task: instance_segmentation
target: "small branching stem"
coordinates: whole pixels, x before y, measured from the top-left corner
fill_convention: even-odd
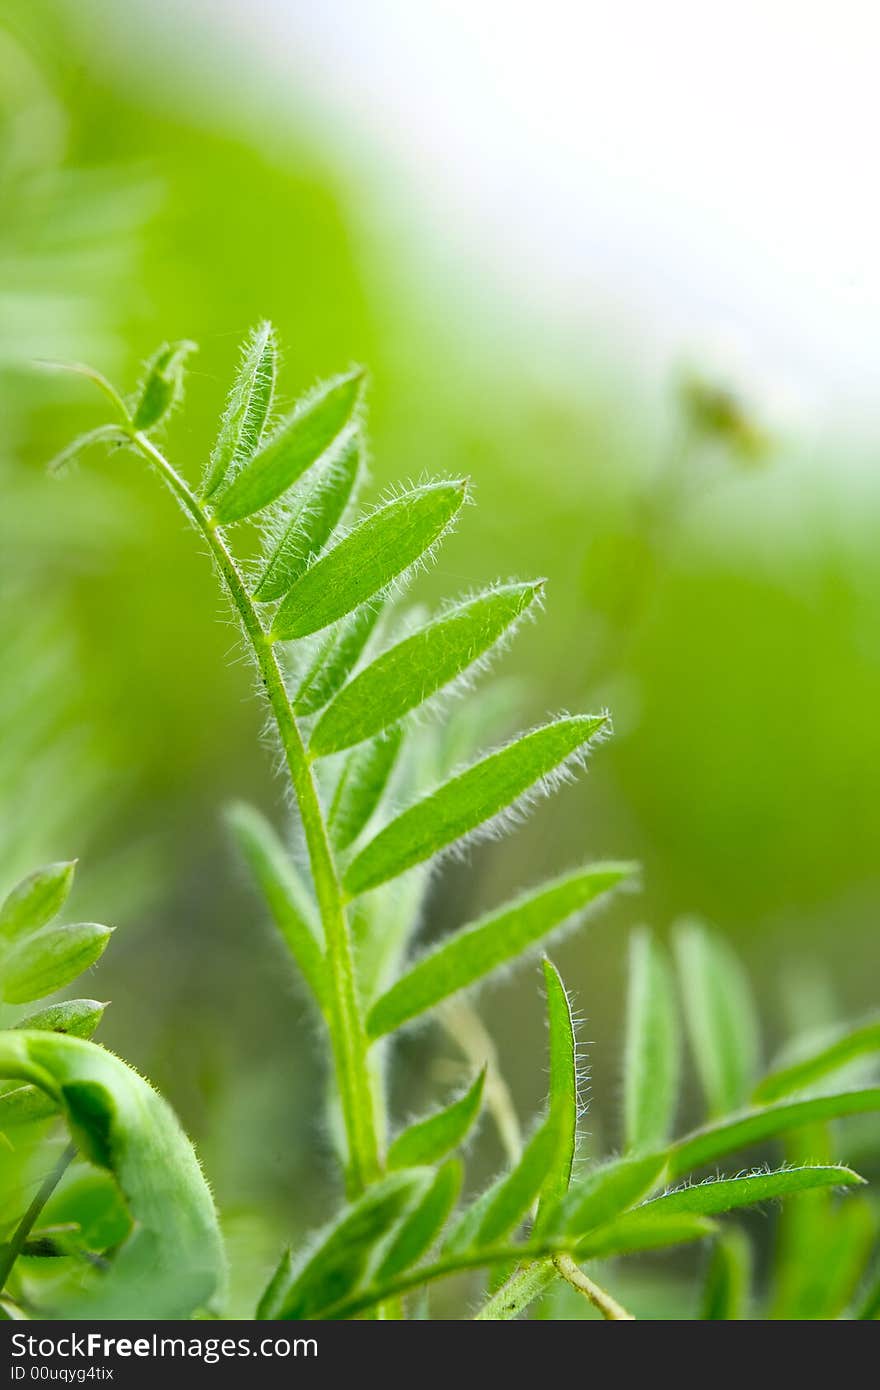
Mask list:
[[[571,1256],[563,1254],[555,1257],[553,1263],[558,1273],[573,1287],[586,1297],[599,1311],[606,1320],[635,1320],[634,1315],[628,1311],[603,1289],[587,1276]]]
[[[4,1289],[13,1268],[24,1248],[37,1219],[76,1155],[76,1148],[68,1144],[58,1162],[44,1180],[19,1222],[14,1233],[0,1255],[0,1292]]]
[[[303,826],[324,934],[331,985],[328,1002],[328,1023],[348,1145],[347,1187],[350,1196],[357,1196],[381,1174],[380,1148],[371,1096],[367,1038],[357,990],[352,945],[343,897],[312,769],[272,643],[220,531],[182,477],[146,435],[130,428],[127,434],[135,448],[154,465],[208,545],[212,557],[238,617],[278,731]]]

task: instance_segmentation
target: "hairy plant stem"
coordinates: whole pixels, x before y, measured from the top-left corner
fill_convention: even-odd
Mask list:
[[[155,466],[206,543],[236,612],[276,724],[302,822],[324,934],[330,981],[327,1019],[348,1146],[346,1182],[349,1197],[357,1196],[381,1174],[381,1157],[373,1103],[367,1039],[357,988],[350,931],[343,897],[311,765],[273,645],[221,533],[188,485],[147,436],[129,427],[128,436],[135,448]]]
[[[633,1314],[629,1312],[603,1289],[587,1276],[571,1256],[562,1254],[555,1257],[553,1263],[559,1274],[573,1287],[585,1296],[600,1312],[605,1320],[635,1320]]]
[[[44,1180],[22,1217],[14,1233],[0,1256],[0,1293],[4,1289],[14,1265],[21,1254],[36,1221],[76,1154],[74,1145],[67,1145],[59,1161]]]

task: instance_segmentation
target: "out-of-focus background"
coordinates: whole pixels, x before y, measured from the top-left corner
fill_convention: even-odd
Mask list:
[[[875,1003],[880,882],[880,420],[876,404],[880,207],[873,183],[878,23],[873,5],[746,4],[729,13],[681,0],[668,5],[369,0],[3,0],[0,4],[0,888],[44,859],[81,856],[77,906],[120,927],[94,987],[113,1002],[101,1035],[164,1089],[196,1138],[225,1215],[243,1310],[285,1233],[314,1224],[334,1199],[323,1128],[320,1056],[306,1008],[222,829],[223,803],[245,796],[282,818],[257,710],[206,560],[166,497],[129,457],[96,458],[61,481],[46,478],[45,460],[98,414],[83,384],[35,372],[33,358],[86,359],[126,386],[158,341],[187,336],[200,342],[185,410],[171,426],[168,449],[196,477],[246,328],[269,314],[284,341],[287,397],[354,360],[368,364],[373,483],[464,468],[479,500],[420,587],[428,599],[501,575],[547,575],[547,611],[502,663],[521,683],[520,724],[557,710],[609,705],[617,727],[582,783],[547,804],[509,841],[482,847],[436,886],[424,938],[583,854],[639,857],[645,886],[555,953],[588,1024],[593,1136],[615,1143],[626,927],[695,912],[723,928],[747,962],[763,1007],[769,1050],[793,1022],[861,1011]],[[537,1106],[546,1075],[538,978],[528,966],[480,997],[523,1115]],[[446,1043],[429,1032],[408,1042],[395,1067],[395,1092],[403,1110],[426,1104]]]

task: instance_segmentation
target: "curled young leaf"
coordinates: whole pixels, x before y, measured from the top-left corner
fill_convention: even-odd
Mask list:
[[[69,983],[100,958],[110,939],[113,929],[94,923],[82,923],[58,927],[50,925],[16,943],[0,963],[0,997],[10,1003],[25,1003],[49,995]]]
[[[633,874],[635,866],[627,864],[598,864],[573,872],[522,896],[499,911],[491,913],[442,942],[420,960],[378,1000],[367,1017],[368,1034],[374,1038],[390,1032],[523,953]]]
[[[26,934],[34,933],[51,921],[63,907],[72,886],[77,861],[52,863],[39,869],[18,883],[10,892],[0,908],[0,942],[11,942]]]
[[[390,1170],[433,1164],[460,1145],[468,1135],[480,1112],[485,1075],[485,1067],[461,1096],[446,1107],[409,1126],[390,1145],[387,1162]]]
[[[244,519],[259,512],[279,497],[331,448],[350,425],[360,397],[364,376],[362,369],[357,369],[322,384],[298,403],[295,409],[254,455],[242,464],[234,476],[215,492],[213,510],[215,521],[223,525]]]
[[[428,552],[444,534],[463,503],[467,486],[462,480],[429,484],[407,491],[369,514],[341,541],[311,566],[289,589],[276,614],[272,635],[278,641],[302,638],[327,627],[386,589],[389,584]]]
[[[273,522],[267,538],[266,550],[267,558],[252,594],[258,602],[270,602],[282,597],[308,567],[310,560],[323,550],[342,518],[354,490],[361,467],[363,442],[356,431],[347,439],[340,454],[314,470],[315,478],[310,474],[291,503]]]
[[[501,585],[457,606],[386,651],[342,689],[318,721],[310,742],[310,750],[314,756],[324,756],[361,742],[393,724],[484,658],[486,654],[511,628],[541,593],[541,583]]]
[[[421,863],[501,814],[575,757],[582,756],[588,743],[607,725],[606,716],[562,717],[526,734],[485,757],[404,811],[363,848],[344,874],[344,886],[351,897],[363,893]]]
[[[211,454],[202,487],[202,496],[209,499],[257,450],[271,409],[277,366],[277,345],[271,324],[263,321],[250,335],[243,348],[241,364],[228,398],[217,439]]]
[[[162,422],[182,397],[186,359],[197,350],[196,344],[187,339],[160,346],[147,364],[144,379],[132,413],[132,424],[137,431],[146,432]]]

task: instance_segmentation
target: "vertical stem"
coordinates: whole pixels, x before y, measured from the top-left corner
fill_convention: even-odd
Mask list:
[[[357,989],[350,932],[340,885],[312,769],[274,649],[224,539],[182,477],[144,434],[134,431],[129,435],[134,445],[158,470],[211,550],[213,560],[236,611],[276,724],[302,821],[325,939],[330,979],[328,1022],[348,1144],[347,1186],[350,1196],[355,1196],[379,1176],[381,1164],[368,1065],[368,1043]]]
[[[23,1251],[34,1224],[75,1156],[76,1151],[73,1145],[68,1145],[59,1161],[43,1182],[21,1219],[14,1233],[0,1258],[0,1292],[4,1288],[17,1259]]]

